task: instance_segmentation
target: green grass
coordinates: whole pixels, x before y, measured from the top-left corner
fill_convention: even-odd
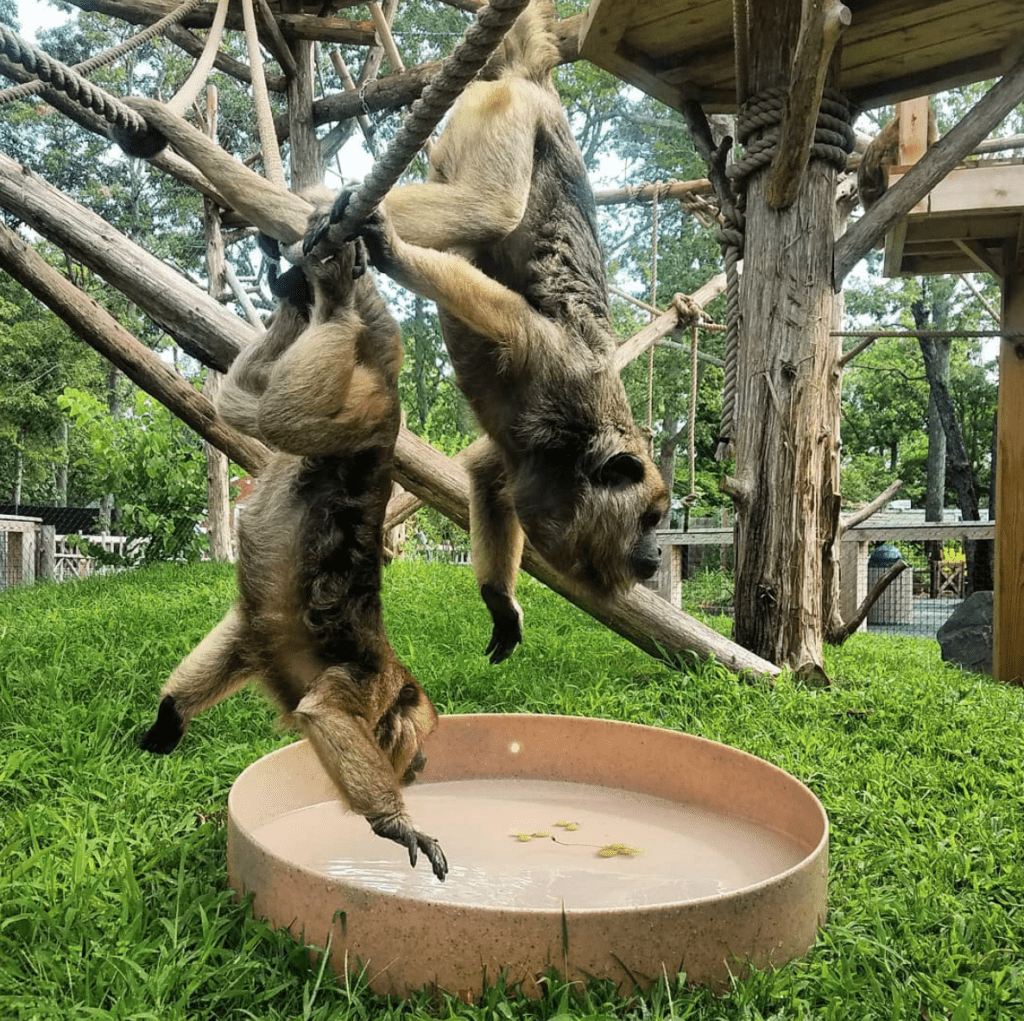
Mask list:
[[[531,711],[601,716],[670,727],[729,743],[776,763],[807,783],[823,801],[832,823],[829,923],[809,955],[775,972],[753,974],[719,998],[674,979],[645,994],[621,999],[600,983],[580,993],[555,983],[544,1001],[523,1001],[497,988],[473,1006],[423,996],[410,1002],[383,1000],[313,964],[301,946],[257,920],[226,890],[224,809],[231,782],[248,763],[293,738],[274,727],[274,714],[256,693],[244,692],[196,719],[180,749],[159,760],[138,752],[135,741],[154,713],[157,691],[171,669],[221,615],[233,597],[233,574],[224,566],[162,567],[117,576],[7,591],[0,603],[0,1020],[45,1018],[256,1019],[466,1018],[475,1021],[566,1018],[665,1019],[1018,1019],[1024,1017],[1024,820],[1021,760],[1024,692],[943,666],[934,642],[858,635],[828,656],[831,689],[743,684],[715,665],[678,673],[648,658],[528,578],[520,586],[527,617],[526,642],[507,663],[492,669],[481,653],[489,628],[468,569],[414,563],[392,565],[387,574],[386,604],[393,643],[444,712]]]

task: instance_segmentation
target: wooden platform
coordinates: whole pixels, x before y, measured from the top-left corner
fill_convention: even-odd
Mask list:
[[[855,105],[870,108],[1000,75],[1019,55],[1024,36],[1024,4],[1019,0],[844,0],[853,17],[842,38],[841,89]],[[710,113],[735,110],[735,86],[732,0],[592,0],[580,39],[581,55],[676,109],[687,98],[699,99]],[[751,33],[758,30],[759,19],[770,17],[773,0],[750,0]]]
[[[884,270],[886,276],[987,272],[1002,277],[1024,244],[1024,160],[978,160],[955,169],[932,190],[886,238]],[[890,187],[909,168],[900,166],[889,173]]]

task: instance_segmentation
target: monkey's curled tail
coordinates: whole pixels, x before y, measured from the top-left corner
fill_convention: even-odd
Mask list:
[[[522,11],[498,48],[480,73],[480,79],[493,80],[505,75],[512,75],[543,83],[548,80],[552,69],[560,62],[560,53],[553,27],[557,16],[552,0],[531,0],[530,4]]]

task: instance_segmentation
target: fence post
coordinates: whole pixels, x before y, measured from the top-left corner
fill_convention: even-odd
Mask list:
[[[56,574],[56,527],[52,525],[42,525],[40,531],[40,544],[37,552],[38,566],[38,576],[40,580],[54,581]]]

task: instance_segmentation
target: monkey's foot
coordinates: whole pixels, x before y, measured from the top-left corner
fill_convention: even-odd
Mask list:
[[[184,733],[184,724],[177,710],[174,697],[166,694],[159,705],[157,719],[140,741],[140,748],[155,754],[168,754],[178,745]]]
[[[318,214],[314,214],[309,217],[303,243],[303,255],[310,255],[318,245],[328,239],[328,235],[332,226],[340,221],[349,202],[352,192],[348,189],[342,189],[338,194],[333,205],[328,211]]]
[[[378,836],[395,841],[408,849],[410,864],[415,868],[419,849],[429,858],[434,873],[439,881],[444,881],[448,871],[447,860],[437,840],[420,832],[413,827],[407,816],[400,814],[385,816],[367,817],[373,831]]]
[[[522,629],[523,613],[516,600],[492,585],[485,584],[480,587],[481,596],[492,618],[493,626],[491,637],[488,645],[484,651],[489,657],[492,665],[498,664],[507,658],[522,641]]]

